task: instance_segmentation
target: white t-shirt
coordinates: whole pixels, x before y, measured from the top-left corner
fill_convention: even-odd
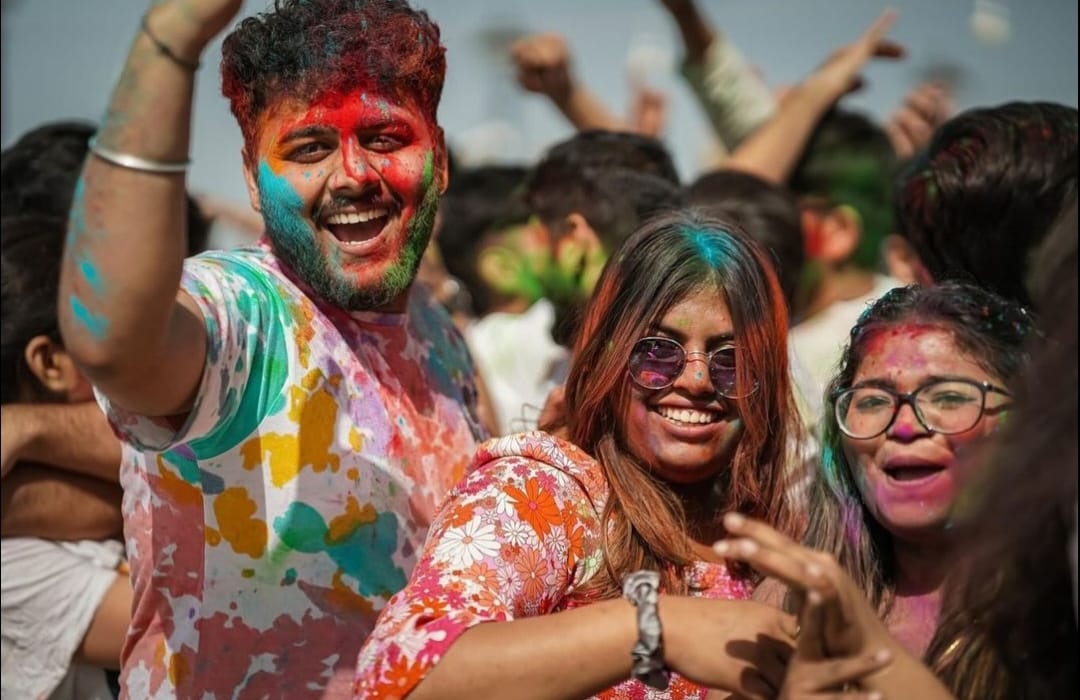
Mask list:
[[[464,333],[478,370],[486,384],[495,409],[500,434],[507,434],[535,428],[536,419],[551,390],[565,379],[568,351],[553,341],[551,331],[554,320],[554,308],[548,300],[542,298],[522,314],[492,313],[470,325]]]
[[[793,327],[789,334],[790,345],[804,372],[793,375],[799,389],[809,404],[820,407],[823,403],[825,389],[838,370],[838,365],[845,347],[849,341],[851,330],[863,312],[877,299],[900,284],[896,279],[876,274],[873,289],[865,295],[849,300],[836,302]]]
[[[104,700],[113,698],[102,669],[73,663],[73,655],[79,647],[104,597],[116,578],[124,549],[119,541],[58,542],[34,538],[5,538],[0,541],[0,621],[0,695],[4,698],[48,698],[52,700]]]

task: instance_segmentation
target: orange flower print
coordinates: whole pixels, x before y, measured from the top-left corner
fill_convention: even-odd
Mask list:
[[[426,619],[431,619],[440,617],[446,614],[447,608],[445,601],[431,597],[423,597],[418,599],[411,601],[409,606],[410,612],[415,615],[421,615]]]
[[[383,676],[374,690],[375,697],[384,698],[403,698],[405,692],[411,691],[424,677],[429,669],[421,661],[413,659],[406,655],[401,655],[391,664],[387,667]]]
[[[459,527],[470,521],[473,517],[475,509],[472,505],[463,505],[455,508],[450,516],[449,521],[450,526]]]
[[[562,521],[561,513],[550,492],[543,490],[535,478],[526,479],[524,492],[514,486],[507,485],[504,490],[512,499],[518,515],[521,519],[529,523],[541,538],[548,533],[552,525],[559,525]]]
[[[462,572],[462,577],[481,588],[490,590],[497,588],[498,584],[495,570],[484,562],[475,562]]]
[[[568,566],[573,567],[584,555],[584,542],[585,530],[581,525],[572,530],[568,527],[566,531],[568,538]]]
[[[546,586],[546,578],[549,571],[549,566],[538,550],[527,549],[514,561],[514,567],[522,582],[522,592],[527,601],[536,601],[542,597]]]

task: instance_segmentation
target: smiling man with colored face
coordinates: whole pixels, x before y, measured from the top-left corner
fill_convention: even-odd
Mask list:
[[[121,684],[130,697],[251,697],[332,698],[348,696],[357,652],[387,599],[405,585],[438,503],[462,474],[483,431],[477,420],[475,374],[464,343],[441,308],[412,284],[446,180],[446,149],[435,116],[446,67],[437,26],[402,0],[282,0],[273,11],[243,20],[223,45],[222,86],[244,133],[244,169],[253,205],[265,220],[266,238],[254,247],[182,260],[183,197],[193,77],[201,51],[240,9],[238,0],[166,0],[149,10],[84,173],[72,214],[59,305],[62,329],[70,353],[91,380],[126,447],[121,475],[134,596],[131,631],[123,653]]]
[[[424,117],[414,98],[383,94],[375,86],[320,97],[313,105],[291,102],[276,106],[258,121],[255,152],[245,150],[246,174],[253,206],[265,215],[269,237],[277,255],[304,278],[320,296],[346,309],[382,308],[402,311],[421,256],[430,236],[439,194],[444,189],[446,164],[441,130]]]

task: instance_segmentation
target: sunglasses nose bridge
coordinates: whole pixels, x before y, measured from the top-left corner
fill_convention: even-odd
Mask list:
[[[672,384],[680,384],[684,389],[696,394],[710,394],[715,392],[709,370],[709,364],[711,357],[709,353],[698,351],[687,351],[683,350],[683,360],[676,375],[672,380]],[[690,367],[693,360],[701,361],[706,367]]]
[[[692,351],[688,352],[684,350],[684,361],[687,365],[696,356],[699,360],[708,364],[710,359],[709,353],[698,351]]]

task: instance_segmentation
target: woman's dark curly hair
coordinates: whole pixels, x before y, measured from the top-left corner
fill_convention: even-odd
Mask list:
[[[864,312],[853,329],[842,357],[840,368],[827,390],[822,426],[820,471],[812,486],[807,512],[813,513],[803,542],[809,547],[832,553],[883,616],[890,610],[893,601],[896,573],[891,534],[875,520],[863,503],[857,484],[855,466],[849,462],[835,413],[838,392],[850,387],[878,331],[903,323],[925,324],[949,332],[958,350],[994,376],[1008,383],[1025,364],[1025,341],[1034,328],[1033,318],[1019,305],[976,286],[954,281],[927,287],[911,286],[890,290]]]
[[[383,91],[415,98],[426,119],[434,125],[446,70],[445,52],[438,27],[425,12],[412,9],[405,0],[276,0],[274,10],[244,19],[223,43],[222,89],[239,123],[250,153],[258,117],[268,106],[286,97],[312,103],[327,95],[344,94],[368,84]]]

